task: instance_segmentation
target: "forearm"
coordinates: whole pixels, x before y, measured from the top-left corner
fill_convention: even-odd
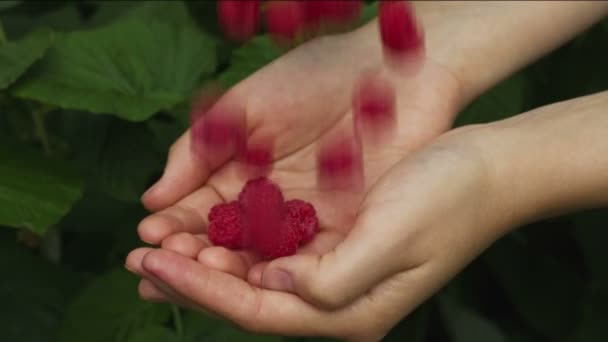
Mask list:
[[[588,1],[460,1],[416,1],[415,5],[416,13],[424,28],[426,49],[429,59],[443,66],[454,75],[461,86],[460,105],[464,105],[514,72],[546,54],[579,34],[603,18],[608,12],[608,2]],[[359,30],[358,44],[366,51],[367,59],[381,59],[381,49],[377,24],[376,19]]]
[[[483,153],[491,168],[496,202],[501,209],[504,220],[515,220],[511,225],[587,208],[608,206],[608,90],[601,93],[554,104],[507,120],[491,124],[484,128],[482,147]]]

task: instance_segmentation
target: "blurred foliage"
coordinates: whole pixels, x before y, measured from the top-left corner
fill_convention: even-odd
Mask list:
[[[0,286],[0,340],[5,342],[80,341],[152,342],[159,341],[322,341],[314,338],[288,338],[247,334],[231,325],[194,312],[143,302],[137,296],[137,278],[120,269],[129,250],[140,245],[134,228],[146,213],[139,203],[139,196],[161,173],[169,145],[188,127],[188,99],[204,81],[215,80],[230,87],[282,54],[263,34],[240,47],[221,40],[213,1],[64,1],[0,1],[0,227],[0,263],[3,277]],[[605,340],[604,326],[608,316],[608,248],[608,210],[598,209],[534,223],[498,241],[445,287],[392,330],[385,341],[445,341],[460,342],[545,341],[590,342]],[[457,126],[499,120],[539,106],[607,89],[608,85],[608,19],[495,87],[469,105],[458,119]],[[377,7],[370,0],[363,20],[373,17]]]

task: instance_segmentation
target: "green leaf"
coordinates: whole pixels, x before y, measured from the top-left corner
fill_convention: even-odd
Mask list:
[[[490,268],[491,273],[502,287],[515,310],[527,324],[550,340],[556,340],[571,333],[574,329],[580,314],[580,302],[584,288],[581,278],[563,263],[543,252],[542,248],[536,248],[520,235],[521,239],[517,241],[514,236],[508,236],[502,239],[485,252],[483,259]]]
[[[0,11],[6,10],[14,7],[18,5],[21,1],[17,0],[2,0],[4,1],[0,1]]]
[[[31,75],[16,85],[14,92],[16,96],[51,104],[64,108],[116,115],[124,119],[135,121],[145,120],[160,110],[168,109],[190,97],[202,78],[215,70],[216,64],[215,47],[211,38],[192,25],[178,24],[163,20],[141,16],[128,16],[107,26],[87,31],[68,33],[60,36],[38,67],[33,69]]]
[[[43,233],[69,211],[74,202],[80,198],[82,190],[82,183],[80,179],[66,164],[46,158],[41,155],[22,146],[0,142],[0,193],[0,224],[15,227],[27,228],[39,234]]]
[[[78,28],[82,25],[82,20],[77,8],[73,5],[66,4],[66,5],[56,8],[47,9],[35,14],[25,13],[20,13],[17,11],[12,11],[0,16],[4,23],[6,35],[12,39],[15,39],[23,37],[30,33],[35,28],[44,27],[54,31],[65,32],[74,30]]]
[[[185,336],[184,341],[189,342],[221,342],[225,341],[238,342],[278,342],[282,340],[281,337],[275,336],[262,335],[247,333],[230,323],[212,318],[206,315],[191,311],[187,311],[183,316],[183,321]]]
[[[0,270],[2,270],[2,279],[0,285],[0,319],[2,329],[0,340],[5,341],[34,342],[48,342],[50,337],[54,335],[59,325],[67,304],[78,288],[81,283],[80,279],[70,272],[51,263],[28,250],[15,244],[14,235],[15,234],[0,233]]]
[[[177,337],[173,331],[165,327],[159,326],[152,326],[143,330],[135,332],[128,340],[128,342],[180,342]]]
[[[155,134],[150,130],[148,122],[142,123],[134,123],[109,116],[96,116],[78,112],[65,111],[56,114],[57,120],[50,124],[52,131],[70,146],[73,158],[87,179],[87,183],[95,190],[108,194],[117,199],[129,202],[139,202],[141,195],[155,178],[161,173],[166,150],[160,151],[155,144],[156,140]],[[156,117],[150,120],[157,121]]]
[[[440,296],[438,301],[441,314],[447,330],[453,342],[506,342],[507,338],[503,333],[495,324],[476,312],[462,305],[455,300],[445,296]]]
[[[281,51],[272,41],[267,35],[255,37],[244,45],[233,52],[230,67],[219,76],[218,81],[226,87],[231,87],[274,60],[281,55]]]
[[[51,31],[47,29],[41,29],[34,32],[21,41],[4,43],[0,47],[0,89],[4,89],[10,85],[26,71],[31,65],[42,57],[52,41],[53,35]]]
[[[105,342],[109,341],[118,342],[125,342],[138,332],[167,322],[170,316],[170,307],[166,305],[155,304],[139,299],[137,292],[138,278],[122,269],[117,269],[95,278],[82,292],[69,307],[59,333],[59,342]]]
[[[162,172],[162,157],[153,144],[154,136],[145,126],[124,122],[113,122],[101,139],[102,148],[95,163],[89,165],[93,184],[97,190],[103,191],[120,200],[131,202],[138,202],[155,174]]]
[[[525,97],[528,81],[521,72],[504,81],[482,95],[469,105],[458,117],[455,125],[459,126],[471,124],[491,122],[504,119],[520,113],[524,110]]]

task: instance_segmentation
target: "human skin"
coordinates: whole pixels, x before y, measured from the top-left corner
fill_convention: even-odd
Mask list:
[[[403,166],[402,157],[423,146],[447,128],[443,125],[431,126],[436,129],[421,128],[423,139],[419,139],[415,131],[407,133],[405,125],[396,137],[390,151],[375,151],[374,155],[389,156],[380,161],[366,160],[366,165],[371,166],[372,175],[365,184],[371,184],[359,210],[352,219],[354,224],[344,226],[349,220],[333,220],[335,229],[330,228],[298,256],[278,260],[270,264],[259,264],[250,268],[255,261],[248,256],[215,247],[208,248],[203,236],[191,235],[204,232],[204,213],[213,197],[192,194],[181,200],[191,199],[185,205],[197,208],[184,210],[184,204],[169,207],[141,223],[140,232],[143,239],[152,243],[163,243],[160,250],[140,249],[133,252],[127,261],[127,267],[144,278],[140,286],[141,297],[153,300],[172,301],[191,308],[209,310],[233,320],[250,330],[292,335],[329,335],[355,340],[374,340],[387,331],[397,321],[415,307],[486,246],[517,221],[493,219],[483,217],[473,222],[467,214],[481,216],[466,209],[461,213],[454,213],[454,220],[470,224],[477,229],[457,236],[441,236],[441,230],[428,228],[428,216],[436,216],[437,204],[419,202],[413,210],[420,222],[402,222],[401,227],[409,226],[415,238],[420,239],[407,255],[399,255],[397,250],[409,249],[402,245],[377,253],[379,241],[365,240],[359,227],[365,222],[383,222],[368,219],[382,213],[386,216],[399,214],[391,211],[390,191],[380,195],[386,188],[401,189],[400,184],[411,184],[405,195],[396,191],[400,196],[420,197],[421,192],[426,195],[423,185],[431,186],[444,171],[433,165],[439,164],[451,173],[460,166],[466,171],[460,183],[448,185],[440,192],[448,208],[460,199],[459,195],[464,191],[468,197],[483,199],[493,191],[495,181],[479,184],[487,174],[485,158],[476,157],[472,136],[488,136],[479,132],[494,131],[487,128],[470,128],[467,135],[460,129],[441,138],[438,142],[449,140],[454,146],[435,143],[417,153]],[[450,3],[446,7],[430,3],[419,4],[417,8],[427,33],[427,48],[431,64],[446,72],[445,81],[454,84],[458,96],[447,96],[450,110],[420,112],[407,107],[400,110],[401,115],[409,115],[409,124],[416,126],[423,124],[411,120],[429,113],[439,113],[434,120],[451,122],[458,108],[487,88],[530,60],[540,56],[590,25],[605,13],[605,4],[589,3],[561,3],[551,6],[542,2],[511,5],[507,3],[465,4],[448,10]],[[179,193],[201,185],[192,180],[190,183],[173,186],[173,196],[161,193],[143,199],[150,209],[164,208],[180,197]],[[299,64],[297,49],[291,56],[291,62],[277,63],[266,68],[241,84],[259,85],[266,75],[281,75],[290,64]],[[308,47],[333,39],[358,37],[358,42],[365,42],[379,49],[379,43],[373,39],[374,27],[369,26],[348,35],[328,38],[309,43]],[[403,89],[415,90],[428,85],[425,81],[434,79],[421,77],[421,73],[415,78],[396,83],[401,86],[400,99],[410,96],[408,103],[421,100]],[[182,178],[194,169],[182,152],[182,157],[173,162],[174,176],[163,179],[168,184],[181,171]],[[451,262],[436,256],[429,262],[433,245],[442,246],[441,241],[463,247],[459,250],[450,246]],[[423,289],[411,292],[413,284],[408,287],[409,297],[404,299],[400,284],[412,280],[428,285]],[[559,29],[542,25],[538,17],[547,15],[561,20]],[[404,242],[400,237],[398,228],[390,229],[384,239]],[[289,180],[280,178],[280,168],[272,173],[290,194]],[[228,296],[251,300],[252,308],[247,308],[246,301],[234,302],[226,301]],[[194,173],[197,182],[204,182],[210,170]],[[386,277],[386,268],[396,275],[395,281],[380,281],[382,275]],[[289,308],[305,310],[300,316],[289,317]],[[261,289],[262,287],[295,292],[297,296]],[[284,146],[297,145],[306,139],[288,139]],[[384,259],[367,258],[366,251],[384,255]],[[357,320],[356,312],[366,311],[367,322]],[[389,176],[401,168],[407,177]],[[240,96],[246,97],[248,87],[241,85]],[[462,37],[475,36],[468,39],[453,39],[461,29]],[[369,312],[377,312],[378,321],[369,319]],[[508,38],[509,44],[494,44],[501,38]],[[402,259],[408,268],[407,272],[399,271]],[[525,209],[541,213],[540,208],[532,205]],[[412,108],[433,108],[421,102]],[[353,272],[367,266],[371,272]],[[408,141],[413,148],[407,149],[400,145]],[[304,154],[293,160],[305,163]],[[460,19],[453,22],[449,20],[449,13]],[[454,55],[454,51],[467,51],[466,55]],[[529,21],[529,26],[522,25],[522,16]],[[207,287],[197,286],[196,281],[204,281]],[[349,94],[343,88],[334,94]],[[375,201],[382,202],[383,206],[369,205]],[[219,177],[218,184],[231,180]],[[315,114],[314,104],[310,104],[309,111]],[[173,151],[173,160],[180,149],[176,147]],[[327,312],[332,312],[335,319],[328,319]],[[555,211],[560,212],[565,208],[556,205]],[[411,234],[401,234],[412,242]],[[485,201],[479,205],[491,205],[492,201]],[[279,309],[272,314],[263,310]],[[492,30],[483,30],[491,22]],[[451,38],[441,42],[441,35]],[[336,114],[340,119],[350,114]],[[520,216],[502,214],[512,219]],[[338,251],[349,256],[340,258]],[[286,167],[283,171],[289,171],[289,163],[285,163]],[[429,161],[430,169],[423,167]],[[213,182],[214,174],[206,184]],[[242,281],[248,276],[249,283]],[[286,283],[285,273],[290,279]],[[400,305],[388,307],[396,302]],[[247,115],[254,115],[251,109]],[[491,45],[499,45],[492,50]],[[384,263],[387,267],[377,267]],[[379,51],[377,57],[382,60]],[[289,55],[283,59],[289,61]]]

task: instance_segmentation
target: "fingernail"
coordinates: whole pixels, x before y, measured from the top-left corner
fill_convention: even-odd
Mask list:
[[[290,292],[294,292],[294,287],[292,277],[285,271],[279,269],[275,269],[264,272],[262,282],[263,286],[268,289],[280,291]]]

